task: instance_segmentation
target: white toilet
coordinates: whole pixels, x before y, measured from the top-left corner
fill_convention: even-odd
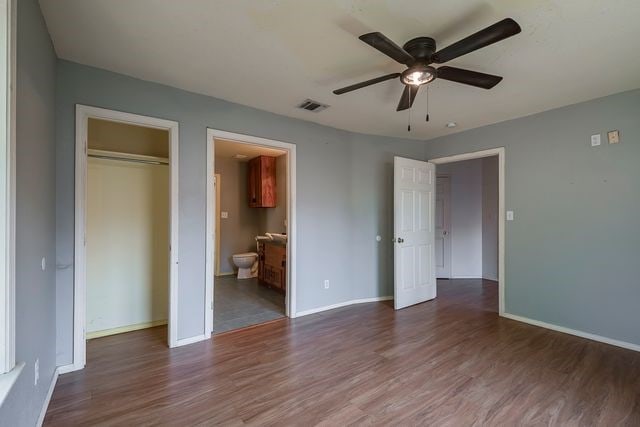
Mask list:
[[[240,279],[247,279],[257,277],[258,267],[258,254],[254,252],[249,252],[247,253],[236,254],[232,256],[233,261],[235,265],[238,269],[237,278]]]

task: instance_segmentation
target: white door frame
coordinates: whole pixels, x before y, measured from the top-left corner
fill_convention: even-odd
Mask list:
[[[286,315],[291,318],[296,317],[296,194],[296,148],[295,144],[270,139],[207,128],[207,179],[206,252],[206,301],[211,301],[206,317],[205,334],[211,335],[213,327],[213,298],[215,243],[214,217],[216,212],[214,186],[215,139],[222,139],[244,144],[257,145],[281,149],[288,152],[287,179],[287,234],[288,238],[287,247],[287,274],[286,305]]]
[[[499,201],[498,216],[498,275],[499,297],[499,315],[503,316],[505,312],[505,289],[506,285],[505,278],[505,147],[496,148],[443,157],[429,160],[429,162],[436,164],[436,165],[489,157],[498,156],[498,197]]]
[[[73,365],[65,371],[82,370],[86,363],[86,245],[87,157],[88,119],[93,118],[166,130],[169,132],[170,201],[170,219],[169,300],[168,343],[171,348],[179,345],[177,334],[178,304],[178,184],[178,160],[179,126],[178,122],[77,104],[76,109],[75,174],[75,226],[74,249],[74,304]]]

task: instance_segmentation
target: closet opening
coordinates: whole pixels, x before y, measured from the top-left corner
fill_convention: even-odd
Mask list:
[[[171,347],[181,345],[176,333],[177,307],[177,202],[177,183],[178,123],[160,119],[77,105],[75,245],[74,288],[74,347],[73,364],[64,371],[83,369],[87,361],[87,345],[102,348],[110,336],[150,328],[149,336]]]
[[[88,123],[86,250],[87,254],[86,295],[86,340],[153,327],[166,325],[168,320],[169,234],[169,131],[91,118]]]

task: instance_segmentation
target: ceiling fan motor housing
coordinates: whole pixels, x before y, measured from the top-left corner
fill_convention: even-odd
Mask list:
[[[404,44],[403,49],[413,57],[418,62],[431,63],[431,59],[432,55],[436,52],[436,43],[434,39],[429,37],[418,37],[408,41]]]

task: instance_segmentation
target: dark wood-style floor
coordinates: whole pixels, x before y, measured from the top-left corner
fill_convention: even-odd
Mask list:
[[[92,340],[88,345],[87,369],[60,376],[44,424],[49,426],[98,425],[226,425],[390,425],[565,425],[640,426],[640,357],[638,353],[504,319],[496,315],[497,291],[495,283],[467,280],[440,282],[438,299],[396,312],[389,303],[363,304],[217,336],[208,341],[171,350],[165,347],[165,328],[156,328]]]

